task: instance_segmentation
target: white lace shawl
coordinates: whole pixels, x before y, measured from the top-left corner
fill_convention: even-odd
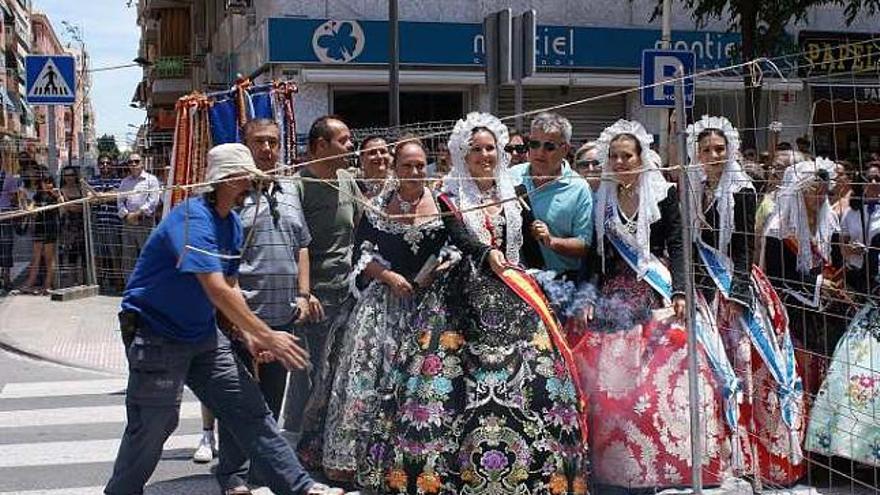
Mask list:
[[[620,134],[629,134],[635,136],[640,143],[642,168],[638,181],[639,200],[636,237],[638,243],[640,268],[646,264],[650,257],[650,226],[661,217],[659,203],[665,199],[672,184],[665,179],[660,169],[662,161],[659,155],[650,149],[653,138],[638,121],[620,120],[603,130],[597,141],[598,156],[602,169],[602,182],[595,198],[594,211],[594,221],[596,228],[596,249],[604,264],[605,211],[610,207],[614,213],[614,221],[620,224],[618,210],[618,184],[608,162],[611,141]]]
[[[702,202],[707,178],[704,167],[698,163],[697,155],[699,144],[696,139],[706,129],[718,129],[725,135],[727,146],[727,159],[719,183],[714,192],[714,197],[717,204],[716,208],[720,218],[718,251],[729,256],[728,250],[735,226],[735,208],[734,195],[744,189],[755,189],[751,179],[744,171],[739,161],[740,140],[739,133],[725,117],[713,117],[705,115],[687,128],[687,146],[689,161],[688,175],[691,186],[691,193],[687,204],[691,210],[692,227],[692,239],[699,239],[700,230],[705,221]]]
[[[463,220],[469,232],[476,236],[481,243],[491,246],[491,234],[486,225],[486,218],[483,209],[474,209],[484,203],[476,183],[468,169],[465,158],[471,147],[473,128],[486,127],[495,135],[498,158],[494,173],[498,199],[503,200],[515,198],[514,182],[507,170],[511,156],[503,150],[509,141],[508,128],[496,117],[487,113],[472,112],[457,122],[448,140],[448,148],[453,168],[443,180],[443,191],[450,195],[458,208],[462,213]],[[502,204],[506,222],[505,255],[507,260],[515,265],[519,263],[521,246],[523,245],[521,207],[518,201],[507,201]]]
[[[832,235],[840,230],[839,221],[831,206],[827,196],[817,215],[816,235],[811,235],[804,200],[803,190],[818,179],[816,175],[819,170],[826,170],[833,184],[836,174],[836,166],[833,161],[818,157],[813,161],[803,161],[788,167],[785,172],[781,188],[778,193],[776,206],[765,228],[764,235],[782,240],[792,236],[798,241],[797,269],[802,273],[807,273],[814,268],[813,255],[811,245],[814,241],[821,254],[826,260],[830,259]]]

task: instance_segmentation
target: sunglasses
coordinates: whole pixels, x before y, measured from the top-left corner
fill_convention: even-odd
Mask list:
[[[504,147],[505,152],[512,154],[514,153],[519,154],[523,154],[528,151],[528,147],[526,144],[512,145],[510,144]]]
[[[101,165],[110,165],[111,162],[109,161],[102,161],[98,163]]]
[[[129,163],[132,164],[138,164],[142,161],[140,160],[130,160]]]
[[[579,160],[575,162],[576,168],[597,168],[601,165],[599,160]]]
[[[543,147],[544,150],[548,152],[552,152],[559,148],[560,144],[550,141],[529,140],[528,147],[533,150],[536,150]]]

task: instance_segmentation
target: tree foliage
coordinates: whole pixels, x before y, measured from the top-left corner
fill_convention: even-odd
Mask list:
[[[709,21],[727,19],[730,23],[730,30],[742,32],[743,38],[742,56],[744,60],[749,60],[762,56],[772,56],[778,53],[778,48],[787,38],[785,31],[789,24],[808,20],[809,9],[817,7],[842,7],[845,21],[848,26],[863,13],[870,16],[880,13],[880,0],[724,0],[678,0],[674,2],[682,5],[690,12],[698,27],[704,27]],[[658,0],[658,4],[654,12],[654,19],[661,14],[663,0]]]
[[[117,145],[114,135],[104,134],[97,139],[97,148],[100,155],[105,155],[109,156],[114,160],[118,159],[120,155],[120,151]]]
[[[773,57],[786,51],[785,46],[791,44],[785,29],[789,24],[808,20],[809,9],[819,7],[833,7],[842,8],[845,22],[849,25],[862,14],[872,16],[880,13],[880,0],[677,0],[672,3],[683,5],[690,13],[699,28],[703,28],[710,20],[727,20],[731,31],[739,31],[742,36],[742,44],[739,51],[742,61],[749,61],[761,57]],[[743,134],[744,148],[755,147],[757,139],[756,129],[757,112],[745,112],[745,126],[748,130]],[[744,71],[745,103],[750,108],[759,109],[761,88],[750,83],[750,74]],[[663,0],[658,0],[652,19],[656,19],[662,12]]]

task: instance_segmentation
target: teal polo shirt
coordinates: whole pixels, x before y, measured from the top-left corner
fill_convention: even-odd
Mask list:
[[[567,162],[563,162],[560,178],[538,190],[532,180],[529,163],[520,164],[509,169],[515,183],[523,184],[529,194],[530,200],[535,218],[547,224],[552,236],[563,238],[579,238],[589,247],[592,242],[593,223],[592,206],[592,194],[587,182],[574,171]],[[581,258],[564,256],[540,244],[540,248],[548,270],[552,270],[558,273],[580,269]]]

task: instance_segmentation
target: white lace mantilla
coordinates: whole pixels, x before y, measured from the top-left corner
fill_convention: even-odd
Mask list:
[[[814,160],[800,162],[788,167],[785,171],[782,185],[777,196],[776,208],[766,225],[764,235],[782,240],[793,236],[798,242],[797,268],[802,273],[809,273],[814,266],[814,258],[810,244],[815,243],[824,260],[830,260],[832,246],[831,239],[834,233],[840,230],[839,221],[831,206],[827,196],[817,214],[815,235],[810,231],[804,199],[803,190],[819,179],[818,172],[825,172],[830,180],[829,187],[833,187],[836,176],[836,163],[827,159],[818,157]]]
[[[688,176],[691,186],[691,194],[689,198],[688,205],[691,210],[692,226],[692,235],[694,239],[699,238],[701,226],[705,221],[704,211],[702,203],[707,177],[703,165],[699,163],[697,158],[699,144],[697,140],[700,134],[709,129],[717,129],[724,135],[727,149],[727,158],[721,178],[714,192],[713,202],[717,201],[717,210],[720,218],[718,251],[729,256],[728,250],[735,225],[734,194],[744,189],[755,189],[750,177],[745,173],[739,161],[740,139],[738,132],[727,118],[704,115],[701,119],[687,127],[687,145],[689,161]]]
[[[448,148],[453,166],[451,171],[443,180],[443,190],[454,199],[469,232],[475,235],[482,244],[491,245],[492,234],[486,226],[484,209],[478,208],[486,202],[468,168],[465,159],[470,149],[474,129],[480,127],[488,128],[495,135],[498,158],[495,168],[494,176],[497,193],[494,200],[508,200],[516,197],[513,180],[507,171],[511,156],[503,150],[509,141],[508,128],[496,117],[487,113],[471,112],[465,118],[457,122],[448,140]],[[521,248],[523,243],[521,207],[518,201],[507,201],[502,205],[507,224],[505,243],[505,256],[510,263],[518,264]]]
[[[596,195],[593,213],[597,236],[595,246],[604,266],[604,245],[606,208],[611,207],[614,212],[618,211],[618,183],[608,162],[611,142],[619,135],[626,134],[634,136],[640,144],[642,169],[638,181],[639,204],[636,220],[635,236],[639,251],[639,266],[646,264],[651,257],[650,244],[650,226],[662,216],[658,204],[667,197],[669,188],[673,186],[663,176],[660,169],[661,159],[659,155],[650,149],[653,138],[638,121],[621,120],[603,130],[597,142],[598,156],[602,169],[602,183]],[[620,222],[619,215],[616,221]]]

